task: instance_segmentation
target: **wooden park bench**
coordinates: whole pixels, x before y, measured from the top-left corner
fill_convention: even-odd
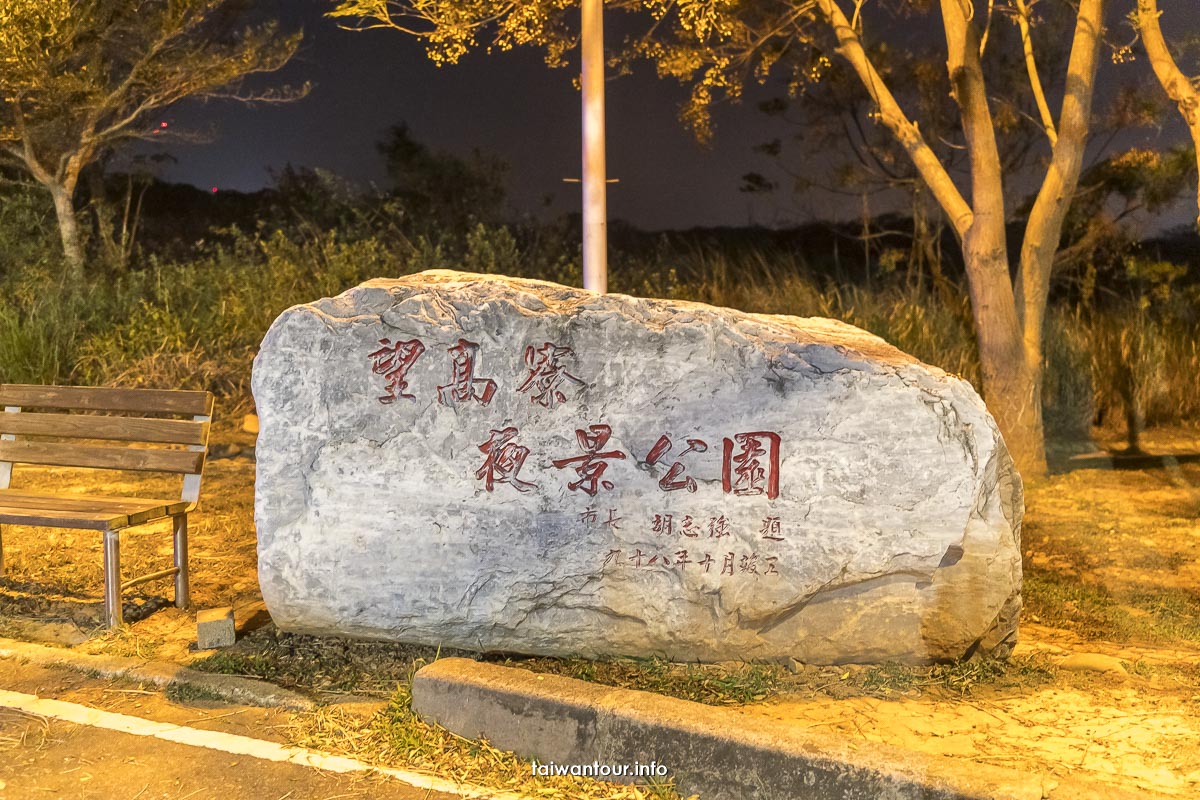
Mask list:
[[[0,527],[6,524],[93,530],[103,533],[105,623],[111,628],[122,624],[122,593],[137,584],[173,576],[176,607],[189,607],[187,518],[198,502],[213,407],[212,393],[197,391],[171,391],[0,384],[0,503]],[[182,491],[179,500],[143,499],[97,494],[62,494],[10,489],[15,464],[182,474]],[[121,583],[120,534],[123,529],[169,518],[173,519],[174,566]],[[87,440],[100,440],[140,446],[96,446]],[[3,576],[3,541],[0,537],[0,572]]]

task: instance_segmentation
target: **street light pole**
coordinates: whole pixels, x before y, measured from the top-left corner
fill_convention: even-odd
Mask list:
[[[602,293],[607,292],[607,220],[606,195],[605,118],[603,24],[603,0],[582,0],[581,21],[581,72],[583,137],[582,168],[583,244],[583,288]]]

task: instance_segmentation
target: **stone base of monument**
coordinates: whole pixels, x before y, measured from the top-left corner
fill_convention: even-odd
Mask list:
[[[534,761],[534,770],[568,769],[624,784],[673,779],[680,796],[698,795],[706,800],[795,800],[799,798],[889,798],[893,800],[1039,800],[1044,797],[1068,799],[1127,797],[1109,785],[1074,776],[1048,776],[999,766],[925,754],[865,741],[854,742],[762,718],[646,692],[619,689],[562,677],[453,658],[437,661],[417,672],[412,683],[412,708],[422,719],[468,739],[486,739],[491,745]]]
[[[749,314],[690,303],[600,295],[543,282],[435,270],[397,280],[374,280],[334,298],[288,309],[272,326],[255,361],[253,384],[259,423],[256,499],[260,584],[272,617],[282,629],[470,649],[568,656],[632,655],[706,661],[794,658],[809,663],[894,661],[922,663],[1011,650],[1020,604],[1022,486],[991,415],[969,383],[912,358],[865,331],[831,320]]]

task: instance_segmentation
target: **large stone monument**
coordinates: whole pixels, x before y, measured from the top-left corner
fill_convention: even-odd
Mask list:
[[[260,421],[256,499],[260,581],[267,606],[280,628],[482,650],[562,655],[652,655],[703,661],[794,657],[811,663],[942,660],[978,653],[1005,654],[1014,642],[1020,599],[1021,484],[992,418],[969,383],[921,363],[865,331],[831,320],[750,314],[693,303],[605,296],[543,282],[433,270],[397,280],[372,280],[337,297],[291,308],[274,323],[255,362],[253,384]]]

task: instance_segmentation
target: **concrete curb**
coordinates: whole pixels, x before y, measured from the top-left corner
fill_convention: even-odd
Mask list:
[[[279,707],[295,710],[312,710],[317,704],[302,695],[256,679],[200,672],[177,664],[124,657],[84,654],[70,650],[33,644],[0,638],[0,659],[17,659],[41,666],[62,667],[112,678],[122,678],[150,683],[163,688],[172,685],[184,685],[204,689],[227,701],[265,707]]]
[[[883,745],[823,738],[778,722],[748,718],[732,710],[712,707],[640,691],[621,690],[566,678],[449,657],[417,671],[412,686],[413,709],[427,722],[439,724],[462,737],[488,740],[491,744],[542,764],[577,765],[666,764],[682,795],[698,794],[704,800],[794,800],[801,798],[840,800],[1072,800],[1146,797],[1077,778],[1060,779],[943,757],[935,757]],[[647,778],[606,778],[627,783],[647,783]]]

